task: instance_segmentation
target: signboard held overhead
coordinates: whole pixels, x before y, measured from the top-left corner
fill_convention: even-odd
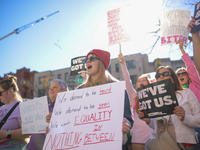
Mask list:
[[[190,11],[184,10],[180,10],[176,9],[174,10],[170,10],[163,12],[161,20],[161,45],[167,45],[176,44],[176,42],[180,39],[182,39],[184,46],[187,46],[187,43],[189,31],[188,31],[187,27],[190,20]]]

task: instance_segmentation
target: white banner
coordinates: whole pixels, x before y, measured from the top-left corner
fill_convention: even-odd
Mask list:
[[[48,103],[47,100],[47,96],[42,96],[44,97],[37,98],[20,103],[20,109],[22,125],[22,134],[30,134],[41,133],[45,133],[46,129],[46,128],[48,125],[48,123],[46,121],[46,117],[49,113]]]
[[[123,7],[111,10],[107,12],[108,22],[108,36],[109,40],[108,45],[111,45],[131,40],[131,36],[130,33],[127,33],[126,29],[124,24],[129,23],[126,21],[125,23],[125,20],[129,19],[130,22],[132,18],[129,18],[130,13],[130,11],[128,15],[129,6],[125,6]]]
[[[103,85],[71,91],[59,93],[57,97],[52,116],[49,126],[49,131],[46,137],[44,145],[42,150],[65,149],[71,149],[75,148],[77,150],[101,150],[105,149],[122,150],[122,125],[124,109],[125,81],[121,81]]]
[[[174,44],[180,39],[182,39],[184,45],[187,46],[187,41],[189,32],[187,28],[188,24],[190,20],[190,11],[186,10],[181,10],[175,9],[177,10],[170,10],[163,12],[161,20],[161,45],[163,45],[170,44],[168,45]]]

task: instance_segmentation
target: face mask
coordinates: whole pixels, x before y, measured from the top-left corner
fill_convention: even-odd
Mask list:
[[[189,88],[189,84],[185,84],[181,86],[184,88]]]

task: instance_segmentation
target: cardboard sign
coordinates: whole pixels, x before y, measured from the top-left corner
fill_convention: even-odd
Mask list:
[[[83,60],[87,57],[85,56],[82,56],[78,57],[71,59],[71,69],[70,76],[74,76],[79,74],[81,70],[82,71],[86,71],[86,68],[84,62],[83,64]]]
[[[174,44],[180,39],[182,39],[184,46],[187,46],[187,41],[189,32],[187,28],[188,24],[190,20],[190,11],[184,10],[169,10],[164,12],[163,12],[161,20],[161,45],[165,45],[167,44],[169,45]]]
[[[173,114],[174,108],[179,105],[176,97],[173,85],[171,81],[171,79],[166,79],[168,80],[165,80],[157,82],[141,87],[137,89],[137,94],[139,101],[139,106],[142,112],[144,112],[145,116],[144,118],[153,118],[168,115]]]
[[[131,36],[128,32],[127,34],[125,27],[122,24],[122,18],[124,13],[122,12],[125,12],[127,8],[125,8],[130,6],[125,6],[123,7],[111,10],[107,12],[108,22],[108,36],[109,40],[108,45],[111,45],[127,41],[131,40]],[[126,17],[128,16],[123,16]]]
[[[143,75],[147,77],[151,84],[152,83],[156,82],[156,77],[155,79],[156,72],[149,72],[151,73],[142,74],[143,77]]]
[[[194,16],[195,21],[196,25],[197,26],[194,26],[191,30],[192,33],[199,31],[200,31],[200,2],[195,5]]]
[[[41,133],[45,133],[46,129],[46,128],[48,125],[48,123],[46,121],[46,117],[49,113],[48,103],[47,100],[47,96],[43,96],[43,97],[32,99],[34,100],[29,100],[22,103],[20,103],[20,110],[22,125],[22,134],[30,134]]]
[[[49,126],[49,131],[46,137],[44,145],[42,150],[65,149],[71,149],[76,148],[76,150],[98,150],[107,149],[122,150],[122,126],[124,107],[125,84],[124,80],[120,82],[116,82],[109,84],[105,84],[100,86],[96,86],[67,92],[58,93],[51,120]]]

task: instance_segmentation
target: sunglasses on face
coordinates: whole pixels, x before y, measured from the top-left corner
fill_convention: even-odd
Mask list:
[[[3,90],[5,91],[0,92],[0,96],[2,96],[2,93],[8,90]]]
[[[164,73],[159,73],[155,75],[156,80],[157,79],[161,77],[162,74],[163,77],[170,76],[171,76],[171,73],[169,72],[162,72]]]
[[[181,73],[177,73],[177,76],[180,77],[181,75],[184,76],[188,73],[187,72],[183,72]]]
[[[91,62],[95,61],[97,59],[101,60],[100,59],[99,57],[91,56],[93,57],[85,58],[83,61],[85,64],[87,61],[88,60]]]

